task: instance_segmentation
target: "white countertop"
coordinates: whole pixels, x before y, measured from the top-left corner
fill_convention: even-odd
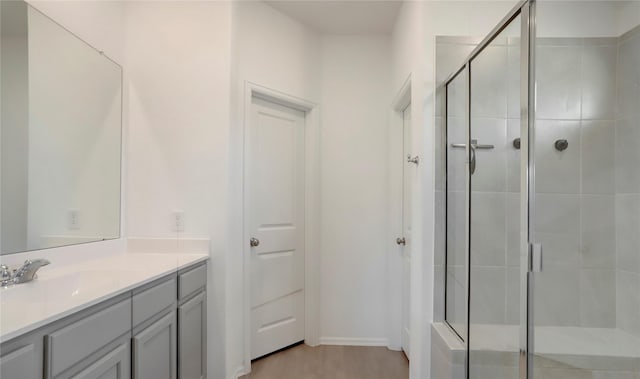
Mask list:
[[[56,267],[55,261],[39,270],[37,279],[31,282],[0,289],[0,341],[7,341],[91,306],[150,282],[163,276],[207,259],[208,254],[184,254],[178,253],[168,254],[130,253],[117,255]]]

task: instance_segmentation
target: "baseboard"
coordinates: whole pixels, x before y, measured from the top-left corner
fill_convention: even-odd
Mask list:
[[[388,349],[394,351],[402,351],[402,347],[399,345],[387,345]]]
[[[381,346],[388,347],[389,343],[388,339],[382,338],[356,338],[334,337],[320,337],[320,345],[328,345],[351,346]]]
[[[232,379],[238,379],[242,376],[246,374],[244,366],[239,366],[241,367],[238,367],[232,377]]]

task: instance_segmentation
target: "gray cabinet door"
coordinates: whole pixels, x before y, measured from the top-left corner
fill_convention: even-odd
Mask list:
[[[193,298],[182,305],[178,308],[178,321],[179,325],[178,330],[179,335],[178,352],[180,379],[205,379],[207,365],[206,356],[206,292],[201,292]]]
[[[42,350],[35,344],[29,344],[4,355],[0,359],[0,378],[23,379],[27,379],[42,378]]]
[[[131,379],[130,358],[130,344],[127,342],[120,345],[100,359],[78,374],[72,377],[72,379]]]
[[[176,315],[175,310],[169,313],[133,337],[133,379],[176,379],[177,373],[177,344]]]
[[[47,335],[45,339],[47,377],[53,378],[66,377],[80,365],[83,366],[86,362],[94,359],[93,355],[97,354],[111,343],[121,337],[129,334],[131,330],[131,316],[132,312],[131,299],[127,298],[121,301],[95,312],[94,308],[85,312],[81,312],[73,316],[73,322]]]

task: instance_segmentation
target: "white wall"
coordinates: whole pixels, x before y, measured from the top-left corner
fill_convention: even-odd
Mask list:
[[[127,235],[138,237],[194,237],[207,236],[213,227],[224,228],[226,161],[228,130],[229,78],[229,8],[223,3],[185,2],[135,2],[127,5],[126,61],[129,96],[129,121],[127,191],[129,195],[127,211]],[[185,230],[177,235],[171,222],[171,213],[177,209],[185,213]]]
[[[423,350],[428,347],[429,338],[422,335],[431,329],[424,330],[424,316],[432,313],[427,309],[431,304],[428,296],[432,291],[428,282],[431,277],[430,261],[425,254],[430,248],[428,235],[430,231],[425,214],[424,207],[429,204],[429,197],[424,198],[425,190],[429,177],[428,168],[432,166],[433,154],[429,155],[424,142],[425,131],[424,114],[424,106],[425,102],[424,91],[426,76],[424,67],[425,63],[425,51],[423,31],[425,27],[424,2],[409,1],[402,4],[392,35],[392,58],[390,95],[396,95],[410,75],[411,87],[412,117],[411,123],[412,145],[411,150],[420,157],[419,173],[415,178],[412,190],[412,230],[414,230],[411,246],[411,290],[409,324],[412,337],[410,343],[410,374],[413,379],[423,377],[423,367],[429,365],[428,354],[424,355]],[[400,281],[390,282],[390,300],[401,296]],[[397,325],[390,324],[390,336],[397,339]],[[401,273],[397,271],[389,278],[392,280]],[[393,130],[389,128],[389,134],[393,136]],[[427,295],[427,302],[422,300]],[[396,250],[389,253],[397,254]]]
[[[234,24],[234,31],[235,63],[240,86],[245,81],[251,81],[257,84],[315,102],[319,100],[320,86],[319,70],[320,50],[320,36],[314,31],[263,3],[256,1],[243,1],[236,5]]]
[[[387,167],[388,144],[387,139],[388,110],[391,99],[389,82],[390,72],[390,38],[383,36],[324,36],[322,42],[322,61],[321,202],[322,206],[321,237],[322,254],[321,271],[321,343],[339,343],[343,342],[387,345],[386,267],[387,205],[388,172]]]
[[[208,349],[209,376],[216,378],[225,377],[225,271],[227,248],[227,205],[229,136],[231,8],[228,2],[129,2],[126,6],[126,27],[125,66],[128,89],[129,126],[126,152],[128,159],[126,182],[127,202],[127,237],[203,237],[211,239],[211,252],[208,299]],[[185,216],[185,231],[180,233],[174,232],[170,220],[171,211],[183,211]]]

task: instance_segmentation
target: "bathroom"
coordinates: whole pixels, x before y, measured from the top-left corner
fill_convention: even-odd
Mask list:
[[[2,263],[15,270],[27,259],[48,259],[32,282],[9,285],[0,292],[0,371],[4,377],[26,357],[40,357],[35,377],[72,377],[120,354],[119,377],[164,377],[136,362],[152,324],[174,332],[168,377],[236,378],[258,373],[269,358],[256,359],[303,340],[295,349],[375,349],[402,359],[403,378],[640,378],[640,253],[633,247],[639,233],[637,112],[640,107],[640,37],[640,1],[35,1],[23,5],[22,25],[2,5]],[[68,336],[105,311],[136,314],[151,293],[166,291],[172,295],[151,314],[132,318],[114,337],[78,358],[55,354],[57,344],[74,343]],[[69,130],[30,127],[42,112],[45,126],[68,127],[71,121],[85,126],[92,110],[106,128],[78,146],[69,146]],[[53,146],[71,154],[58,156],[93,180],[68,188],[68,167],[57,170],[53,156],[33,157]],[[11,28],[24,28],[23,61],[17,70],[6,62]],[[280,122],[301,123],[305,133],[261,134],[251,128],[264,121],[271,128]],[[276,316],[260,311],[260,295],[280,291],[287,302]],[[324,370],[319,377],[390,377],[383,363],[379,372],[347,375]],[[51,41],[56,35],[83,51],[73,60]],[[76,87],[96,80],[111,91],[79,96]],[[197,370],[188,373],[184,345],[200,350]],[[70,298],[53,307],[44,299],[25,303],[23,296],[58,297],[57,288]],[[5,88],[22,75],[30,80],[20,93]],[[200,318],[182,331],[185,308]],[[36,239],[17,228],[34,220]],[[93,211],[101,216],[100,229],[91,231]],[[9,138],[22,138],[29,148],[20,148]],[[14,105],[23,96],[25,110]]]

